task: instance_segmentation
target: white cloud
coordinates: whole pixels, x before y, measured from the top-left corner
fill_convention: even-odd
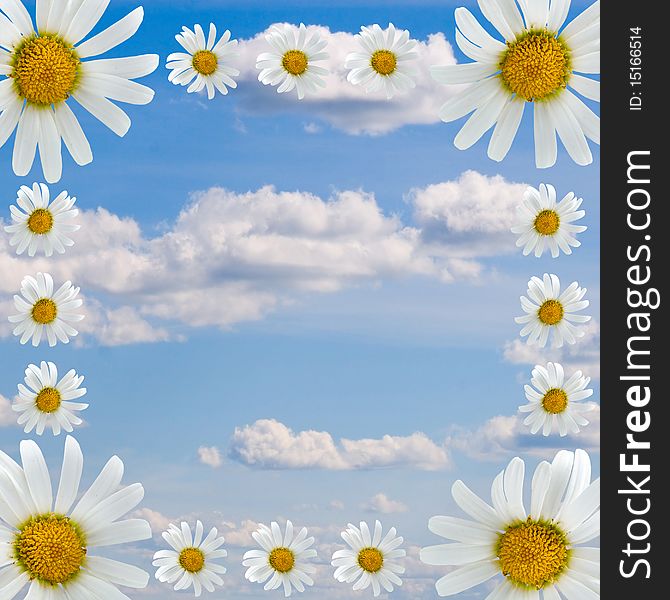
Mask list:
[[[452,451],[457,451],[477,460],[499,462],[501,457],[522,453],[548,458],[554,455],[556,451],[566,447],[578,447],[593,452],[599,452],[600,442],[600,406],[596,404],[593,410],[584,415],[591,422],[576,435],[570,434],[563,438],[555,435],[548,437],[530,434],[528,428],[523,425],[521,415],[505,416],[495,416],[476,429],[455,428],[454,432],[446,439],[446,446]]]
[[[115,215],[101,208],[80,214],[81,230],[77,232],[76,245],[57,261],[16,257],[4,237],[0,242],[0,292],[8,294],[0,304],[10,315],[11,299],[25,274],[48,270],[57,284],[69,279],[82,288],[86,318],[80,326],[84,341],[93,336],[102,346],[182,340],[184,327],[229,328],[238,323],[260,319],[307,294],[336,292],[345,288],[419,276],[444,282],[478,280],[486,270],[479,257],[508,252],[512,244],[503,235],[515,197],[524,186],[469,171],[454,181],[411,191],[410,198],[416,223],[404,223],[398,216],[385,214],[372,194],[361,191],[340,191],[325,199],[306,192],[280,192],[269,186],[241,194],[217,187],[194,194],[174,223],[157,236],[148,238],[133,219]],[[0,336],[11,335],[6,321],[0,324]]]
[[[214,446],[210,447],[202,446],[198,450],[198,454],[200,462],[213,468],[219,468],[222,464],[222,458],[220,452],[218,448]]]
[[[500,175],[488,176],[470,170],[465,172],[456,180],[431,185],[425,188],[412,190],[410,196],[414,210],[414,219],[421,229],[425,242],[439,244],[439,252],[452,257],[467,257],[499,254],[504,251],[513,252],[515,248],[514,242],[515,236],[509,231],[514,222],[516,211],[527,185],[508,181]]]
[[[236,94],[241,110],[253,114],[271,114],[281,111],[300,111],[300,115],[305,115],[322,120],[337,128],[352,134],[382,134],[410,124],[429,124],[439,122],[438,112],[440,107],[455,91],[454,86],[444,86],[434,81],[429,72],[429,67],[436,64],[442,65],[455,64],[453,50],[443,33],[435,33],[420,41],[417,50],[420,56],[415,63],[416,77],[416,88],[389,101],[383,94],[366,94],[363,88],[351,85],[346,79],[347,70],[343,68],[348,52],[358,51],[358,44],[353,34],[346,32],[332,32],[327,27],[311,25],[307,30],[317,32],[328,42],[329,59],[321,63],[332,72],[326,79],[327,86],[317,94],[308,96],[299,102],[294,94],[277,94],[276,88],[262,85],[257,79],[258,72],[255,68],[256,57],[269,49],[263,32],[250,39],[240,41],[236,65],[241,71],[239,87]]]
[[[230,444],[229,457],[251,467],[270,469],[318,469],[337,470],[370,469],[393,467],[404,467],[425,470],[443,469],[450,467],[450,458],[445,448],[439,446],[422,433],[415,433],[407,437],[386,435],[379,439],[362,439],[358,440],[342,439],[336,442],[329,432],[311,430],[295,432],[282,423],[272,419],[263,419],[242,428],[236,428]]]
[[[407,505],[402,502],[391,499],[383,493],[378,493],[361,507],[367,512],[385,514],[391,514],[407,512],[409,509]]]
[[[134,518],[144,519],[149,522],[154,536],[159,537],[163,531],[167,530],[168,527],[173,521],[158,511],[144,507],[133,512],[131,516]]]
[[[17,424],[16,422],[17,414],[12,410],[11,405],[12,405],[11,401],[1,394],[0,395],[0,427],[13,426]]]
[[[565,366],[568,371],[582,370],[586,376],[596,379],[600,379],[600,327],[597,320],[593,319],[582,327],[586,334],[575,345],[565,345],[559,349],[532,346],[519,339],[507,342],[503,350],[503,356],[509,363],[531,365],[540,364],[544,365],[549,361],[558,362]]]

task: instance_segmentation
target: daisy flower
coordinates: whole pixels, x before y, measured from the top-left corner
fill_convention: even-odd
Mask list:
[[[261,54],[257,57],[256,68],[260,70],[258,78],[264,85],[278,86],[277,93],[283,93],[296,89],[299,100],[303,99],[306,93],[316,93],[319,87],[325,87],[325,82],[322,77],[328,75],[328,69],[314,64],[329,58],[328,53],[324,52],[327,42],[322,40],[318,32],[314,32],[308,39],[306,26],[301,23],[298,29],[291,25],[273,25],[265,37],[272,50]]]
[[[24,432],[28,433],[34,429],[38,435],[42,435],[46,427],[50,427],[54,435],[59,435],[62,429],[68,432],[73,432],[73,426],[81,425],[82,421],[75,413],[86,409],[89,405],[72,401],[86,395],[87,389],[80,387],[84,380],[84,376],[78,376],[74,369],[70,370],[62,379],[58,380],[58,372],[55,363],[42,361],[39,367],[33,364],[29,365],[25,372],[25,385],[19,383],[18,390],[18,397],[12,406],[13,411],[20,413],[18,420],[19,425],[25,424]]]
[[[362,51],[351,53],[346,57],[345,68],[350,69],[346,79],[354,85],[360,85],[365,87],[366,92],[375,92],[383,89],[388,100],[399,92],[404,92],[416,86],[412,77],[415,73],[410,69],[410,63],[418,58],[416,50],[417,42],[409,37],[409,31],[405,30],[398,31],[390,22],[388,28],[384,31],[377,23],[371,27],[362,26],[360,33],[356,35]]]
[[[96,555],[97,548],[149,539],[152,535],[149,522],[139,519],[119,520],[138,505],[145,493],[140,483],[120,487],[125,465],[117,456],[112,457],[88,490],[77,500],[83,465],[83,456],[79,444],[69,435],[66,440],[60,480],[55,497],[47,465],[40,449],[34,441],[23,441],[20,445],[22,466],[0,451],[0,569],[0,595],[3,600],[12,600],[28,585],[27,593],[22,598],[32,600],[80,600],[93,598],[128,599],[116,585],[140,589],[145,588],[149,579],[148,573],[135,566]]]
[[[529,426],[531,434],[535,434],[542,429],[543,436],[547,436],[557,428],[562,438],[569,432],[577,434],[580,430],[580,426],[586,426],[589,422],[581,413],[595,409],[595,404],[580,402],[593,395],[593,389],[587,389],[591,378],[584,377],[581,371],[576,371],[566,382],[563,366],[557,363],[548,362],[546,366],[536,365],[532,372],[531,384],[524,387],[528,404],[519,407],[519,411],[523,413],[530,413],[524,421],[524,425]]]
[[[175,590],[186,590],[193,586],[196,598],[201,595],[203,587],[210,592],[214,591],[215,585],[222,586],[224,582],[220,576],[226,572],[226,568],[215,561],[227,556],[227,551],[221,547],[224,543],[224,537],[218,537],[217,528],[213,527],[203,540],[204,529],[202,522],[197,520],[194,535],[188,523],[182,522],[179,528],[171,523],[166,531],[161,535],[173,550],[160,550],[153,555],[153,566],[158,567],[155,576],[159,581],[174,585]]]
[[[548,247],[554,259],[560,255],[559,249],[568,255],[572,253],[572,247],[578,247],[582,244],[576,239],[575,234],[585,232],[588,227],[572,224],[586,215],[584,210],[578,210],[583,201],[571,192],[565,195],[561,201],[557,203],[555,187],[548,184],[540,184],[539,190],[529,186],[523,196],[523,204],[517,208],[517,221],[510,231],[520,235],[516,243],[517,247],[523,247],[523,254],[527,255],[534,251],[535,256],[540,257]]]
[[[405,557],[406,553],[404,549],[399,548],[404,541],[402,537],[396,537],[396,528],[391,528],[382,540],[382,524],[376,520],[373,534],[366,523],[361,521],[359,529],[351,524],[340,534],[350,548],[336,551],[332,557],[332,566],[336,567],[334,574],[335,579],[344,583],[354,583],[353,591],[362,590],[372,586],[374,597],[380,596],[382,588],[390,593],[394,590],[394,585],[401,586],[403,582],[398,575],[405,573],[405,568],[396,561]]]
[[[78,209],[74,208],[76,198],[68,196],[67,191],[62,191],[51,203],[49,188],[44,184],[34,183],[32,189],[26,186],[21,186],[17,193],[17,206],[10,206],[13,224],[3,227],[7,233],[13,234],[10,240],[10,246],[16,246],[16,253],[20,255],[27,250],[30,257],[34,256],[38,250],[48,257],[52,256],[54,250],[62,255],[66,248],[74,245],[74,241],[67,235],[78,230],[80,226],[72,222],[78,214]]]
[[[536,469],[532,481],[530,511],[523,506],[525,461],[517,457],[495,478],[491,491],[492,505],[481,499],[459,480],[452,486],[452,496],[458,505],[472,520],[438,515],[429,520],[429,530],[451,542],[421,549],[420,559],[428,565],[457,567],[435,583],[439,596],[454,596],[498,576],[493,592],[485,596],[487,600],[539,600],[541,591],[544,600],[595,600],[599,598],[600,561],[598,548],[580,546],[600,536],[600,480],[591,481],[591,464],[588,454],[581,449],[575,452],[559,451],[552,463],[541,462]]]
[[[40,343],[44,333],[50,346],[55,346],[58,339],[63,343],[68,343],[71,337],[78,335],[78,331],[72,327],[71,323],[81,321],[84,317],[74,311],[82,306],[82,300],[77,297],[81,288],[73,286],[70,281],[66,281],[58,290],[54,291],[54,285],[52,277],[47,273],[37,273],[36,277],[28,276],[24,277],[21,286],[21,296],[14,295],[14,305],[19,314],[8,317],[9,322],[17,325],[12,332],[16,336],[21,336],[20,343],[25,344],[32,337],[32,345],[37,347]]]
[[[206,88],[209,101],[213,99],[217,90],[225,96],[228,92],[228,87],[236,89],[237,85],[233,77],[240,75],[239,70],[230,66],[230,59],[236,56],[235,49],[237,45],[237,40],[231,40],[231,32],[227,29],[220,40],[216,41],[217,30],[214,24],[210,24],[207,40],[201,25],[196,24],[193,31],[184,26],[181,33],[176,35],[175,39],[187,51],[174,53],[168,55],[166,67],[171,71],[167,79],[176,85],[188,86],[187,93],[199,92]]]
[[[298,534],[294,536],[294,528],[291,521],[287,521],[284,535],[277,522],[272,522],[270,527],[260,524],[258,530],[251,534],[262,549],[246,551],[243,558],[243,566],[248,567],[244,577],[251,582],[266,582],[264,590],[273,590],[283,586],[285,597],[291,596],[293,587],[299,592],[304,592],[305,585],[312,586],[314,582],[310,575],[316,571],[315,567],[309,564],[308,560],[317,557],[317,551],[310,547],[314,544],[314,537],[307,537],[308,532],[306,528],[302,528]]]
[[[460,149],[470,148],[495,124],[488,148],[488,157],[501,161],[509,151],[521,122],[526,104],[531,103],[534,118],[535,154],[537,168],[546,168],[555,164],[557,156],[556,133],[571,157],[579,165],[591,164],[592,157],[587,138],[599,145],[600,133],[600,120],[573,91],[588,99],[600,102],[599,82],[582,74],[600,74],[600,1],[596,2],[563,28],[570,6],[570,0],[519,0],[520,13],[514,0],[480,0],[479,5],[485,17],[501,35],[504,41],[492,37],[467,8],[458,8],[455,13],[457,27],[456,42],[463,53],[476,62],[431,68],[434,79],[444,84],[472,84],[447,102],[440,110],[442,120],[448,122],[457,120],[474,111],[455,138],[455,145]]]
[[[152,54],[132,57],[86,60],[106,53],[134,35],[143,20],[143,8],[138,8],[108,28],[84,41],[103,16],[110,0],[36,0],[36,29],[24,4],[19,0],[0,1],[0,119],[0,148],[17,129],[12,162],[16,176],[26,176],[31,168],[38,148],[45,180],[52,184],[61,178],[62,169],[61,140],[77,164],[84,165],[93,160],[91,148],[78,120],[71,109],[72,99],[119,136],[125,135],[130,126],[130,118],[113,101],[139,105],[150,103],[154,95],[154,91],[131,80],[151,74],[158,65],[158,56]]]
[[[589,301],[583,299],[587,291],[574,282],[562,293],[558,276],[544,273],[543,279],[532,277],[528,283],[527,297],[520,297],[522,307],[526,315],[515,318],[516,323],[522,324],[523,328],[520,333],[521,337],[528,336],[527,344],[544,347],[547,343],[550,332],[553,333],[552,347],[557,348],[562,347],[565,340],[569,344],[573,344],[586,333],[573,324],[590,322],[591,317],[576,313],[589,306]]]

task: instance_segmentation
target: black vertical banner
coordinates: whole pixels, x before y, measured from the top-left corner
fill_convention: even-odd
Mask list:
[[[601,187],[602,241],[601,276],[602,364],[601,387],[602,425],[602,577],[602,597],[606,600],[621,598],[668,598],[668,523],[670,519],[670,447],[666,405],[670,402],[668,332],[663,316],[668,273],[670,269],[668,199],[664,178],[670,174],[670,154],[664,140],[670,133],[670,85],[667,47],[670,37],[663,15],[666,3],[640,0],[633,2],[606,1],[602,7]]]

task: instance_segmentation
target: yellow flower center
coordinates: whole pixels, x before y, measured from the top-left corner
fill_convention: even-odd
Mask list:
[[[500,534],[497,547],[497,555],[501,572],[513,583],[524,588],[541,589],[546,586],[552,584],[567,566],[569,558],[569,553],[565,536],[559,529],[550,524],[534,521],[529,517],[527,521],[509,527],[504,533]]]
[[[48,413],[52,413],[58,410],[61,404],[61,394],[56,388],[45,387],[37,394],[36,401],[36,406],[41,412]]]
[[[190,573],[197,573],[203,569],[205,562],[205,557],[202,551],[197,548],[185,548],[180,552],[179,559],[179,563],[184,570]]]
[[[52,514],[48,514],[32,518],[20,528],[14,542],[14,552],[17,563],[26,571],[31,580],[37,580],[52,586],[65,583],[77,575],[85,560],[86,554],[86,546],[84,538],[76,526],[69,518]]]
[[[18,94],[32,104],[46,106],[66,101],[75,88],[80,72],[80,61],[75,49],[68,45],[60,37],[51,35],[37,35],[27,39],[20,44],[14,53],[12,62],[13,70],[10,76],[14,79]]]
[[[568,407],[568,396],[562,389],[554,388],[549,390],[548,390],[542,400],[543,409],[552,414],[560,414]]]
[[[280,547],[273,549],[269,556],[269,564],[274,570],[280,573],[286,573],[291,571],[295,564],[295,555],[291,549],[283,547]]]
[[[28,228],[33,234],[42,235],[50,232],[53,226],[54,220],[52,213],[46,209],[37,209],[30,214],[27,223]]]
[[[382,569],[384,562],[384,558],[382,553],[378,548],[370,547],[368,548],[364,548],[359,551],[358,558],[358,564],[363,570],[369,573],[377,573]]]
[[[216,72],[218,65],[218,58],[214,53],[208,50],[200,50],[193,55],[192,64],[193,68],[199,73],[203,75],[208,76]]]
[[[543,303],[538,312],[538,318],[543,324],[552,326],[558,324],[563,319],[564,311],[562,304],[559,301],[551,299],[553,300],[548,300]]]
[[[32,311],[32,317],[35,322],[45,325],[53,322],[57,316],[57,306],[55,302],[47,297],[39,300],[34,304]]]
[[[379,74],[383,76],[389,76],[397,69],[397,59],[395,54],[388,50],[376,50],[371,57],[371,67]]]
[[[535,229],[540,235],[547,236],[554,235],[558,230],[560,226],[560,217],[555,211],[547,209],[540,212],[535,219],[534,224]]]
[[[308,57],[303,51],[297,50],[289,50],[283,55],[282,62],[283,69],[293,76],[298,76],[302,75],[307,71],[308,63]]]
[[[513,42],[508,42],[500,63],[501,77],[507,88],[518,96],[529,102],[545,99],[566,87],[571,73],[569,52],[565,45],[551,33],[545,31],[529,31]]]

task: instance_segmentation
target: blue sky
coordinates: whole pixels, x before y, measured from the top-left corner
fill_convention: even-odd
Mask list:
[[[104,235],[106,225],[94,212],[99,206],[119,218],[118,248],[135,225],[144,246],[175,231],[180,212],[200,201],[221,199],[211,188],[223,188],[235,199],[266,186],[327,202],[345,191],[373,194],[383,227],[426,227],[417,216],[417,200],[430,186],[459,181],[465,171],[475,171],[483,183],[500,174],[502,195],[514,184],[554,183],[560,196],[571,190],[585,198],[587,232],[580,237],[583,244],[572,256],[557,259],[524,257],[514,249],[514,236],[466,260],[482,269],[481,275],[445,281],[414,266],[384,267],[359,276],[340,276],[330,261],[324,279],[291,271],[291,284],[283,282],[281,272],[263,268],[250,272],[209,269],[222,282],[251,282],[236,301],[242,303],[269,298],[251,317],[225,319],[209,314],[203,326],[190,326],[187,305],[176,319],[164,293],[175,299],[181,283],[155,282],[141,294],[99,283],[108,273],[82,272],[82,292],[102,307],[137,309],[133,317],[151,330],[143,339],[116,332],[113,346],[101,334],[86,330],[79,343],[54,349],[21,347],[1,329],[0,395],[11,400],[27,363],[53,359],[64,372],[72,367],[85,376],[91,408],[84,414],[88,425],[76,432],[90,466],[89,477],[115,452],[125,460],[127,481],[143,481],[147,492],[143,505],[155,512],[155,520],[199,517],[244,540],[245,522],[291,518],[296,524],[318,527],[326,544],[338,543],[336,531],[348,523],[380,516],[386,525],[395,524],[412,547],[437,542],[426,529],[427,517],[441,513],[459,514],[448,493],[453,480],[462,478],[485,496],[492,477],[517,453],[533,464],[560,446],[573,447],[581,440],[533,440],[499,430],[500,438],[488,444],[482,429],[495,416],[513,418],[532,364],[519,355],[515,320],[528,277],[554,271],[567,284],[576,279],[589,289],[590,314],[599,317],[599,149],[592,145],[595,163],[587,168],[575,166],[561,147],[556,167],[542,171],[534,169],[531,114],[527,114],[509,158],[498,165],[486,157],[487,136],[467,152],[456,151],[451,141],[462,123],[424,123],[396,112],[382,119],[391,131],[353,134],[342,122],[362,105],[335,100],[327,107],[279,97],[256,81],[245,80],[228,96],[209,103],[167,83],[164,58],[178,47],[172,38],[182,25],[213,22],[240,39],[251,38],[275,22],[303,22],[354,34],[362,24],[393,22],[424,42],[430,34],[442,33],[450,45],[454,38],[453,7],[465,4],[479,17],[475,2],[321,2],[250,2],[204,1],[164,2],[148,2],[143,28],[114,54],[160,53],[162,66],[143,82],[157,91],[150,106],[128,108],[134,124],[123,140],[78,111],[96,156],[93,164],[81,169],[66,157],[63,180],[54,186],[77,196],[79,206]],[[268,419],[297,431],[327,431],[335,441],[421,434],[446,456],[444,464],[430,471],[402,458],[383,468],[339,470],[244,464],[232,451],[234,431]],[[10,143],[0,150],[0,217],[6,220],[18,186],[40,180],[38,167],[25,179],[12,174]],[[237,546],[229,559],[230,585],[210,598],[266,598],[261,589],[243,586]],[[597,326],[580,348],[556,356],[567,364],[597,372]],[[0,418],[0,448],[15,456],[25,433]],[[39,440],[55,470],[59,463],[63,438]],[[307,597],[336,598],[357,596],[328,582],[328,587],[308,592]],[[113,0],[102,24],[115,22],[136,3]],[[214,469],[197,458],[199,447],[217,447],[222,464]],[[428,583],[433,571],[408,572],[426,598],[435,596]],[[0,288],[5,306],[18,284],[16,266]],[[370,500],[382,493],[396,513],[369,511]],[[171,598],[187,596],[154,587],[142,594]],[[138,560],[145,564],[157,541],[138,547]],[[493,200],[486,215],[504,220],[503,206]],[[184,283],[190,299],[228,287],[194,290]],[[68,272],[66,258],[54,257],[49,264]],[[597,436],[591,428],[582,445],[597,446]],[[26,273],[38,270],[27,260],[20,263]],[[120,323],[99,317],[110,331]],[[228,298],[221,297],[221,311],[231,310]],[[483,245],[492,241],[479,231],[475,236]],[[588,5],[574,1],[571,15]],[[462,598],[484,598],[483,589]],[[96,253],[103,251],[86,237]],[[0,251],[10,256],[5,241]]]

